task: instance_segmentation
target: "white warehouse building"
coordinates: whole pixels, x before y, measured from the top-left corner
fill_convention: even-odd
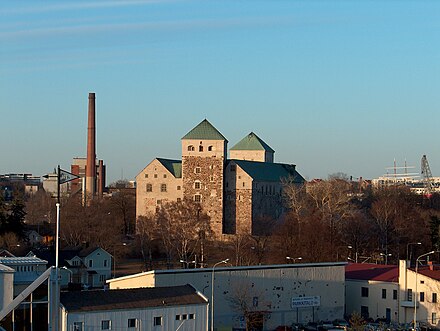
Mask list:
[[[130,331],[143,330],[172,330],[189,331],[195,330],[208,331],[208,300],[190,285],[182,286],[131,289],[107,291],[101,290],[65,292],[61,294],[61,331],[122,330]]]
[[[172,286],[190,284],[210,299],[212,290],[211,283],[214,274],[214,325],[216,330],[244,329],[249,321],[249,313],[256,318],[260,317],[260,325],[252,325],[258,328],[271,330],[281,326],[288,326],[294,323],[304,323],[342,319],[344,315],[345,297],[345,262],[329,263],[290,264],[234,267],[224,267],[197,269],[158,270],[141,273],[113,279],[107,281],[111,289],[121,289],[149,287]],[[247,310],[239,309],[238,305],[247,306]]]

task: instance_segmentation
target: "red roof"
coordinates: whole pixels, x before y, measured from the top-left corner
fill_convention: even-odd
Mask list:
[[[430,270],[430,268],[428,266],[418,267],[418,273],[436,280],[440,280],[440,270],[438,266],[436,265],[432,268],[435,270]],[[415,271],[415,268],[411,268],[412,271]]]
[[[348,263],[345,268],[345,278],[350,279],[367,280],[389,282],[398,282],[399,272],[398,266],[394,265],[384,265],[372,264]]]

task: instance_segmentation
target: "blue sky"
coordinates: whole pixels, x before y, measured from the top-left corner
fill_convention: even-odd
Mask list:
[[[433,175],[440,176],[440,163],[438,131],[440,120],[440,1],[352,1],[236,0],[226,1],[143,0],[31,1],[4,1],[0,5],[0,108],[1,112],[0,173],[25,172],[41,175],[50,171],[58,164],[69,170],[72,158],[86,155],[87,100],[89,92],[96,92],[97,126],[97,156],[106,162],[109,183],[122,177],[131,179],[155,157],[180,158],[180,138],[206,117],[229,139],[229,148],[253,130],[274,149],[276,162],[295,163],[301,174],[310,179],[341,171],[356,177],[372,178],[384,174],[395,158],[400,166],[406,160],[420,172],[420,156],[427,154]]]

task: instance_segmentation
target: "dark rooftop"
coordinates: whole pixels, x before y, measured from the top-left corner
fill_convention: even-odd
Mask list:
[[[398,266],[394,265],[385,265],[371,264],[349,263],[345,268],[346,279],[369,280],[375,281],[392,282],[398,282],[399,272]]]
[[[95,311],[125,309],[134,309],[154,307],[173,306],[197,304],[203,304],[207,302],[203,297],[199,295],[191,285],[183,285],[185,286],[162,287],[144,288],[109,290],[61,292],[61,302],[68,311]]]

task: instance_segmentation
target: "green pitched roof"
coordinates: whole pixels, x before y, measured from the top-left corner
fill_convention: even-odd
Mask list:
[[[233,150],[263,150],[265,151],[274,153],[274,150],[269,146],[260,138],[254,133],[252,132],[249,134],[230,149]]]
[[[182,139],[190,139],[219,140],[223,140],[227,141],[227,140],[210,122],[205,119],[185,135]]]
[[[182,176],[182,161],[180,160],[173,160],[169,159],[157,158],[158,161],[171,173],[177,178],[181,178]]]
[[[270,163],[253,161],[237,160],[232,160],[229,162],[233,162],[241,168],[250,176],[255,180],[260,181],[268,181],[277,182],[284,178],[293,177],[294,183],[304,183],[305,179],[295,170],[295,165],[284,164],[278,163]]]

